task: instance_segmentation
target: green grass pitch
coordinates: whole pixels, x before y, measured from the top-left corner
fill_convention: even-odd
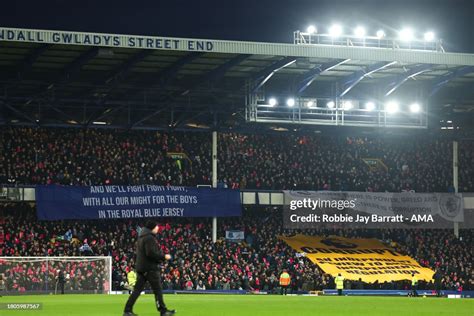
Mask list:
[[[178,316],[232,316],[236,315],[266,316],[295,315],[302,316],[309,315],[313,316],[322,315],[336,316],[341,315],[386,316],[407,316],[411,315],[422,316],[444,315],[455,316],[474,316],[474,299],[420,298],[398,297],[348,297],[322,296],[318,297],[300,296],[230,295],[165,295],[165,300],[169,308],[175,308]],[[43,303],[43,309],[39,311],[14,311],[0,310],[0,315],[5,316],[27,315],[38,316],[49,315],[74,316],[79,315],[94,316],[121,315],[128,295],[71,295],[51,296],[9,296],[0,298],[0,303]],[[142,295],[138,300],[135,306],[134,312],[141,316],[152,315],[158,315],[154,306],[154,295]]]

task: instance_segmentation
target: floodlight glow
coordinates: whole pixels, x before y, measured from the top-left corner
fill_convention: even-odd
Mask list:
[[[409,28],[403,28],[399,33],[399,38],[403,41],[409,41],[413,40],[414,36],[413,30]]]
[[[361,26],[357,26],[359,27],[356,27],[354,31],[354,35],[357,37],[364,37],[366,34],[366,29]]]
[[[330,101],[327,103],[327,107],[331,109],[333,109],[335,106],[335,102],[334,101]]]
[[[329,35],[332,37],[338,37],[342,35],[342,27],[339,25],[337,24],[333,24],[329,29]]]
[[[391,113],[396,113],[399,109],[399,104],[395,101],[390,101],[385,104],[385,108],[386,112]]]
[[[313,107],[314,103],[313,101],[308,101],[306,104],[308,108],[309,108]]]
[[[414,103],[410,105],[410,110],[412,113],[416,113],[420,112],[421,108],[421,107],[418,103]]]
[[[274,106],[277,104],[277,100],[274,98],[270,98],[269,101],[269,105],[273,107]]]
[[[379,40],[380,39],[384,38],[386,34],[385,33],[383,30],[378,30],[376,34],[376,36]]]
[[[374,102],[367,102],[365,106],[366,106],[366,110],[371,111],[373,111],[375,109],[375,105]]]
[[[424,35],[424,40],[427,41],[433,41],[435,39],[435,35],[434,33],[430,31],[431,32],[426,32]]]
[[[346,112],[347,111],[353,108],[353,105],[351,101],[344,101],[343,104],[343,108]]]
[[[314,25],[310,25],[309,27],[308,25],[307,32],[308,33],[313,34],[317,32],[317,30],[315,26]]]
[[[287,106],[292,107],[295,105],[295,100],[294,98],[290,98],[288,99],[287,100]]]

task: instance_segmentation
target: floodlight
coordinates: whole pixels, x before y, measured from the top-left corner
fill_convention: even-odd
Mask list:
[[[332,37],[338,37],[342,35],[342,27],[339,25],[337,24],[333,24],[329,29],[329,35]]]
[[[331,109],[333,109],[335,106],[335,102],[334,101],[330,101],[327,103],[327,107]]]
[[[371,111],[373,111],[375,109],[375,105],[374,102],[369,102],[371,101],[367,102],[365,106],[366,106],[366,110]]]
[[[295,104],[295,100],[294,98],[290,98],[286,100],[288,101],[286,102],[289,107],[293,107]]]
[[[310,25],[309,27],[308,25],[307,32],[308,33],[313,34],[317,33],[317,30],[315,26],[314,25]]]
[[[357,37],[364,37],[366,35],[366,31],[364,27],[360,26],[359,26],[354,29],[354,35]]]
[[[395,113],[397,112],[399,108],[399,104],[395,101],[390,101],[385,104],[385,108],[386,112],[391,113]]]
[[[435,34],[433,32],[429,31],[430,32],[426,32],[424,35],[424,40],[427,41],[433,41],[435,38]]]
[[[314,101],[308,101],[306,104],[308,108],[309,108],[313,107],[314,103]]]
[[[351,101],[344,101],[343,104],[343,108],[346,112],[347,111],[353,108],[353,105]]]
[[[269,101],[269,105],[273,107],[274,106],[277,104],[277,100],[274,98],[270,98]]]
[[[376,36],[379,40],[380,39],[384,38],[386,34],[385,33],[383,30],[379,30],[376,32]]]
[[[410,105],[410,110],[412,113],[416,113],[420,112],[421,108],[421,107],[418,103],[414,103]]]
[[[410,41],[414,39],[414,34],[412,29],[408,28],[403,28],[399,33],[399,38],[403,41]]]

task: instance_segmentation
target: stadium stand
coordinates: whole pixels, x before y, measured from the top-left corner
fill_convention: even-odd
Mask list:
[[[219,140],[219,186],[244,189],[291,189],[393,192],[409,191],[424,192],[453,192],[452,179],[452,146],[449,140],[428,138],[410,139],[371,137],[319,136],[302,136],[286,134],[247,134],[221,133]],[[210,184],[211,136],[206,133],[139,131],[88,129],[1,128],[0,135],[4,153],[0,158],[0,184],[14,185],[43,184],[89,185],[104,184],[153,184],[194,186],[198,184]],[[474,143],[466,141],[461,143],[459,192],[474,192],[473,174],[474,156]],[[362,158],[380,159],[384,167],[371,171]],[[186,154],[173,158],[169,153]]]
[[[224,133],[219,137],[219,186],[244,189],[291,189],[381,191],[451,192],[451,146],[449,140],[419,139],[403,142],[398,139],[376,137],[304,136],[281,134],[264,135]],[[3,153],[0,157],[0,183],[8,185],[58,184],[75,185],[155,183],[166,185],[185,185],[210,184],[211,175],[204,170],[210,170],[211,143],[209,133],[197,133],[88,129],[2,128],[0,132]],[[199,284],[207,289],[235,289],[273,291],[277,288],[279,271],[286,267],[292,275],[292,291],[309,291],[333,287],[332,278],[306,259],[298,256],[276,235],[295,231],[284,231],[281,224],[281,209],[247,208],[243,218],[222,220],[219,228],[221,237],[228,228],[246,231],[246,243],[230,243],[223,240],[216,244],[211,241],[211,222],[204,219],[184,219],[162,222],[160,236],[164,250],[179,258],[163,267],[164,288],[172,290],[195,289]],[[38,222],[33,204],[2,204],[2,222],[0,228],[0,256],[42,256],[111,255],[113,259],[113,289],[121,289],[126,279],[126,269],[133,266],[134,242],[143,224],[136,220],[106,222],[88,221]],[[456,239],[450,230],[311,230],[304,233],[315,235],[335,234],[350,237],[375,237],[412,256],[423,266],[442,269],[444,290],[474,289],[473,270],[472,230],[461,230],[461,239]],[[33,269],[26,264],[14,264],[5,270],[6,290],[24,291],[27,287],[40,290],[48,278],[51,285],[54,278],[54,267],[46,274],[47,267]],[[474,146],[472,142],[463,142],[460,158],[460,191],[473,191]],[[65,289],[100,288],[93,284],[100,278],[93,269],[69,265],[62,268],[73,271]],[[409,282],[374,284],[351,282],[345,288],[406,289]],[[371,171],[361,158],[380,159],[386,167]],[[434,289],[433,284],[422,284],[425,289]],[[168,153],[178,153],[175,158]]]
[[[223,239],[214,245],[211,240],[211,222],[206,219],[176,219],[162,221],[160,225],[160,240],[163,250],[172,254],[176,259],[163,266],[164,289],[171,290],[196,289],[200,281],[208,289],[242,289],[252,291],[276,291],[279,272],[284,268],[288,269],[292,277],[291,291],[307,291],[333,288],[333,278],[325,274],[315,265],[303,257],[297,256],[291,248],[276,237],[280,234],[296,232],[282,229],[281,210],[277,208],[252,207],[246,209],[243,217],[222,220],[220,227],[222,237],[226,229],[240,229],[246,231],[246,241],[241,244],[229,242]],[[34,205],[24,203],[4,204],[1,208],[2,222],[0,234],[0,256],[18,256],[109,255],[113,257],[113,289],[121,290],[126,279],[126,269],[134,265],[133,246],[142,224],[135,220],[118,220],[105,222],[83,221],[40,222],[36,220]],[[304,231],[308,234],[325,236],[336,234],[347,237],[370,237],[379,239],[414,258],[423,266],[440,269],[443,275],[442,284],[444,290],[474,290],[474,284],[472,263],[474,259],[472,245],[474,238],[472,230],[461,230],[460,239],[455,238],[451,230],[312,230]],[[55,274],[52,268],[48,274],[45,266],[39,271],[35,271],[25,264],[13,264],[4,271],[7,291],[23,291],[27,288],[44,288],[46,275],[51,285]],[[97,282],[100,276],[96,276],[98,269],[70,265],[63,268],[72,275],[66,284],[66,291],[100,287],[86,282]],[[367,284],[360,282],[347,282],[346,289],[409,289],[407,281],[378,284]],[[420,289],[434,289],[433,283],[421,283]]]

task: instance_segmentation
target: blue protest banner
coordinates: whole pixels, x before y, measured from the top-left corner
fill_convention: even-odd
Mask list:
[[[86,186],[82,187],[72,186],[41,185],[36,187],[37,217],[41,220],[82,219],[111,219],[134,218],[173,217],[218,217],[241,216],[241,205],[240,194],[238,190],[222,189],[179,187],[151,185],[142,185],[124,186],[118,185]]]

